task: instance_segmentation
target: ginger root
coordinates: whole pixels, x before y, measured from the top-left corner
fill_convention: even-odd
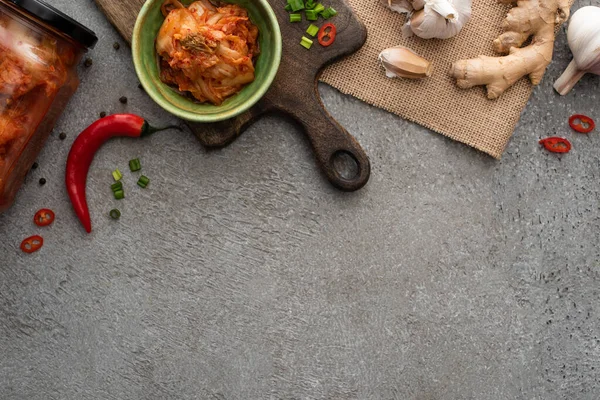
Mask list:
[[[474,59],[457,61],[452,65],[451,74],[457,81],[457,86],[464,89],[480,85],[486,85],[488,99],[496,99],[521,78],[528,74],[533,85],[538,85],[541,81],[547,67],[552,60],[555,37],[555,28],[565,22],[569,18],[570,8],[568,0],[521,0],[516,2],[517,7],[512,8],[507,15],[503,25],[505,32],[494,41],[494,48],[497,53],[509,55],[501,57],[494,57],[480,56]],[[514,4],[515,0],[498,0],[504,4]],[[520,48],[531,37],[531,42],[527,47]]]

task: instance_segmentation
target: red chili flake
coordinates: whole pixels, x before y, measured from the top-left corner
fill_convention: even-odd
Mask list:
[[[558,137],[551,137],[543,139],[538,142],[543,145],[548,151],[556,153],[568,153],[571,149],[571,143],[567,139]]]
[[[337,27],[332,23],[325,23],[320,29],[318,33],[318,41],[322,46],[327,47],[334,43],[336,37]]]
[[[49,209],[41,209],[35,214],[34,219],[34,223],[38,226],[42,227],[47,226],[53,223],[55,219],[55,215],[53,211]]]
[[[580,133],[589,133],[595,129],[595,124],[594,120],[589,117],[580,114],[576,114],[569,118],[569,124],[571,128]]]
[[[38,251],[43,245],[43,238],[40,236],[36,235],[27,238],[21,243],[20,247],[22,251],[29,254]]]

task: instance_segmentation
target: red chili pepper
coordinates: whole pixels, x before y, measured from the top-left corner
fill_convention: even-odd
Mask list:
[[[538,142],[543,145],[548,151],[556,153],[568,153],[571,149],[571,143],[567,139],[558,137],[551,137],[543,139]]]
[[[337,29],[333,23],[325,23],[320,29],[318,33],[318,41],[322,46],[327,47],[331,45],[335,41]]]
[[[103,118],[95,122],[78,135],[72,146],[68,157],[66,169],[66,184],[68,193],[75,211],[87,232],[91,233],[91,222],[86,197],[86,181],[89,168],[96,152],[108,139],[115,137],[128,137],[137,138],[147,136],[155,132],[170,128],[181,129],[175,126],[170,126],[163,128],[153,128],[141,117],[131,114],[115,114]]]
[[[27,238],[21,243],[20,247],[22,251],[29,254],[38,251],[43,245],[43,238],[40,236],[36,235]]]
[[[577,114],[572,116],[571,116],[569,120],[569,124],[571,128],[580,133],[589,133],[595,129],[595,123],[593,119],[584,115]]]
[[[55,219],[55,215],[53,211],[49,209],[41,209],[35,214],[34,219],[34,223],[38,226],[42,227],[47,226],[53,223]]]

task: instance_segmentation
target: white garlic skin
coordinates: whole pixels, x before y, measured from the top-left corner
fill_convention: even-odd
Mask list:
[[[410,13],[413,9],[413,7],[411,3],[407,0],[381,0],[381,3],[388,8],[393,11],[400,13]]]
[[[580,9],[572,15],[569,25],[567,35],[569,46],[573,54],[573,59],[567,68],[554,84],[554,88],[559,94],[564,96],[570,92],[577,83],[586,73],[590,73],[600,75],[600,7],[587,6]]]
[[[447,39],[455,36],[461,31],[463,27],[471,18],[471,0],[426,0],[423,11],[415,11],[403,29],[403,33],[405,37],[409,37],[413,34],[424,39]]]
[[[425,0],[381,0],[382,4],[391,10],[400,13],[404,13],[408,14],[415,10],[419,10],[424,8]]]
[[[404,13],[408,14],[407,21],[402,29],[403,37],[409,37],[415,35],[424,39],[447,39],[456,36],[471,17],[471,11],[472,0],[380,0],[384,5],[390,9],[399,13]]]
[[[580,9],[573,14],[570,21],[567,34],[568,42],[578,68],[587,72],[600,75],[600,7],[591,6],[587,6]]]

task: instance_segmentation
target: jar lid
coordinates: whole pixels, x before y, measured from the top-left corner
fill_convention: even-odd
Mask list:
[[[40,0],[10,0],[8,1],[18,6],[47,24],[66,34],[84,46],[90,49],[94,47],[98,40],[95,33],[60,11]]]

